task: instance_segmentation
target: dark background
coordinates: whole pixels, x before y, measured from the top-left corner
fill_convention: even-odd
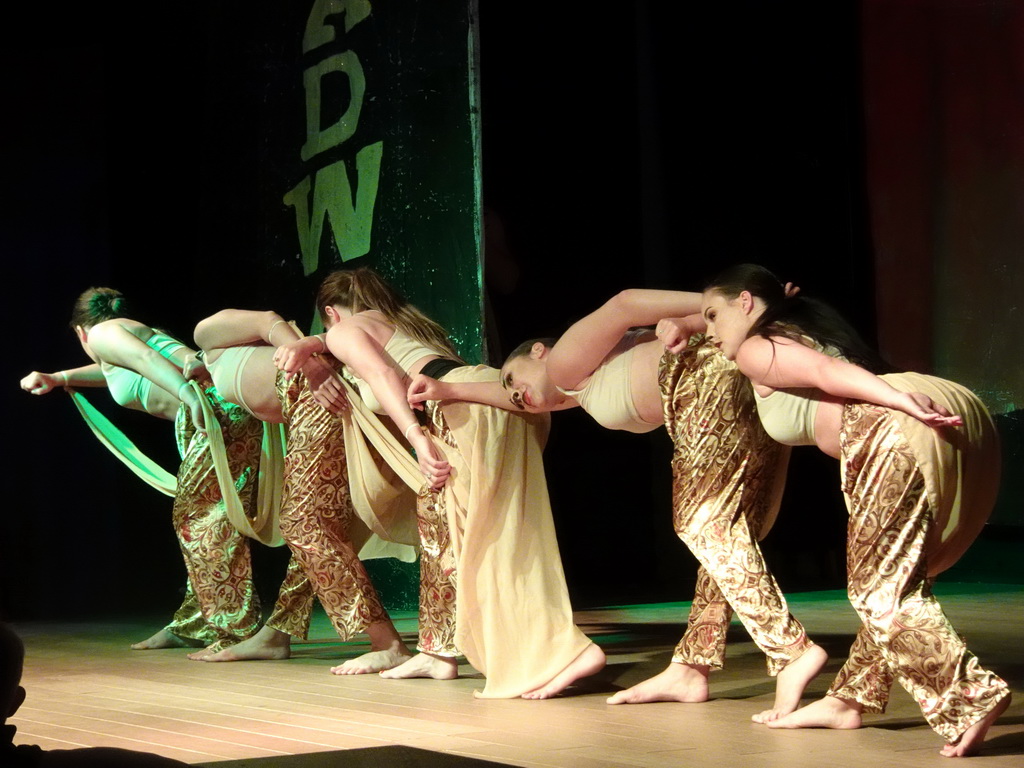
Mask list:
[[[0,123],[4,176],[0,240],[9,304],[3,374],[7,423],[8,503],[0,519],[0,618],[37,619],[170,612],[185,574],[169,524],[170,501],[145,487],[95,443],[62,393],[35,399],[17,389],[17,380],[32,369],[52,371],[88,362],[66,325],[71,302],[88,285],[114,285],[130,296],[137,318],[189,339],[195,321],[224,306],[273,307],[297,317],[310,309],[308,286],[294,279],[296,264],[271,253],[266,211],[282,192],[267,161],[262,137],[278,132],[276,104],[295,103],[305,3],[179,4],[131,13],[54,9],[30,12],[0,54],[4,116]],[[877,258],[869,201],[870,120],[864,79],[865,18],[877,25],[879,3],[742,0],[726,4],[627,3],[605,9],[554,3],[532,13],[519,4],[484,2],[479,10],[483,198],[489,224],[487,285],[492,352],[532,336],[555,334],[624,287],[699,288],[703,278],[736,261],[758,261],[843,309],[870,339],[875,337]],[[577,606],[690,599],[696,564],[670,530],[668,440],[660,431],[643,437],[600,430],[583,413],[557,413],[545,460],[570,590]],[[837,487],[837,463],[809,448],[796,450],[781,516],[764,549],[784,590],[842,588],[845,514]],[[170,427],[144,415],[106,408],[121,426],[169,467],[175,463]],[[1005,435],[1019,434],[1019,410],[999,417]],[[1019,512],[1001,529],[1019,550]],[[946,3],[993,14],[1004,4]],[[259,553],[269,572],[280,566],[280,553]]]

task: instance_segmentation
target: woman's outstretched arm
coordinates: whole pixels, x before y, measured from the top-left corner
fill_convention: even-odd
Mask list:
[[[92,327],[88,335],[89,348],[102,361],[137,372],[188,406],[197,430],[206,431],[199,396],[186,382],[182,370],[158,352],[151,348],[130,330],[128,326],[153,333],[152,329],[134,321],[116,319],[102,322]]]
[[[295,328],[274,311],[224,309],[200,321],[195,328],[194,337],[197,344],[206,351],[242,346],[257,345],[279,346],[297,343],[304,339]],[[347,400],[332,368],[319,358],[308,355],[295,367],[295,371],[301,370],[306,377],[313,397],[321,406],[334,413],[339,413],[347,407]],[[326,351],[326,345],[321,336],[310,337],[317,352]]]
[[[620,341],[625,333],[632,327],[654,325],[664,318],[682,318],[700,314],[701,293],[645,289],[627,289],[617,294],[599,308],[575,323],[561,336],[548,355],[547,370],[552,382],[564,389],[574,389],[595,370]]]
[[[813,387],[833,396],[872,403],[904,412],[933,427],[960,425],[963,420],[921,393],[905,393],[895,389],[878,376],[856,365],[825,354],[805,345],[787,338],[776,337],[771,339],[755,336],[744,341],[737,350],[736,361],[739,368],[754,384],[780,389]]]
[[[65,369],[52,373],[34,371],[27,375],[19,382],[22,389],[36,395],[46,394],[56,388],[68,387],[81,388],[91,388],[106,387],[107,383],[98,364],[92,364],[71,369]]]
[[[275,347],[302,338],[278,313],[271,311],[224,309],[200,321],[195,328],[194,335],[196,344],[203,349],[208,350],[264,343]]]
[[[421,470],[431,486],[437,489],[443,485],[450,471],[449,463],[438,452],[428,437],[423,432],[406,399],[406,389],[402,376],[385,357],[384,349],[367,325],[373,322],[360,317],[352,317],[335,324],[327,333],[326,342],[331,353],[370,386],[377,399],[415,451]]]
[[[516,412],[522,411],[512,404],[508,391],[497,381],[489,382],[451,382],[441,381],[422,374],[418,374],[413,377],[406,396],[411,407],[421,409],[425,401],[459,401],[477,403]]]

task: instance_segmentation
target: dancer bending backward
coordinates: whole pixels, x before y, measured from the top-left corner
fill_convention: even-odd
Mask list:
[[[123,294],[110,288],[89,288],[77,300],[70,324],[94,364],[53,374],[34,372],[22,380],[22,388],[40,395],[57,387],[107,387],[117,404],[174,422],[181,459],[172,519],[188,574],[188,585],[184,601],[167,627],[132,647],[137,650],[198,645],[207,647],[189,657],[200,658],[246,639],[258,630],[261,619],[259,600],[252,583],[249,543],[226,518],[206,434],[195,425],[203,425],[199,396],[181,373],[187,355],[194,352],[177,340],[127,316]],[[203,389],[223,432],[233,477],[238,477],[248,470],[246,482],[238,490],[244,507],[251,507],[262,434],[262,425],[239,408],[224,401],[207,381]],[[298,567],[292,563],[268,625],[297,632],[308,625],[312,591]]]
[[[1009,705],[1010,693],[1005,681],[983,669],[948,622],[931,590],[931,578],[954,563],[979,533],[994,504],[998,486],[999,446],[992,419],[976,396],[956,383],[915,373],[876,375],[868,370],[882,365],[831,308],[801,297],[787,298],[774,275],[757,265],[739,265],[713,280],[703,296],[703,313],[710,337],[753,383],[760,419],[773,438],[789,444],[814,444],[840,461],[841,482],[849,513],[847,561],[849,597],[863,623],[846,662],[825,698],[767,724],[771,727],[859,728],[863,712],[883,712],[894,678],[916,699],[929,725],[947,741],[943,756],[966,756],[978,751],[991,724]]]
[[[548,420],[475,404],[447,403],[429,410],[429,431],[450,461],[451,473],[442,491],[422,494],[418,506],[421,547],[420,655],[382,676],[456,678],[459,651],[488,678],[481,697],[547,698],[604,666],[604,654],[574,625],[553,525],[541,455]],[[326,327],[326,345],[354,376],[361,395],[374,411],[391,413],[399,430],[410,437],[421,429],[406,401],[408,378],[424,370],[449,381],[497,381],[498,371],[486,366],[466,366],[457,357],[442,328],[407,303],[373,271],[366,268],[330,274],[322,284],[317,301]],[[317,339],[311,338],[280,348],[278,366],[289,372],[319,348]]]
[[[299,340],[302,336],[276,313],[227,309],[201,321],[195,329],[195,340],[202,349],[206,366],[220,394],[264,422],[287,424],[288,435],[279,528],[295,559],[301,564],[341,640],[363,631],[370,637],[371,651],[331,669],[332,673],[342,675],[376,672],[396,666],[411,656],[382,605],[357,552],[370,534],[357,518],[349,491],[342,412],[347,404],[334,365],[321,356],[310,357],[289,381],[273,364],[274,344]],[[267,625],[253,637],[207,660],[272,659],[289,657],[291,635]],[[432,447],[421,433],[417,447],[425,468],[445,479],[444,462],[431,458]]]
[[[709,671],[723,667],[726,635],[733,609],[768,660],[769,674],[778,676],[775,703],[754,719],[764,719],[794,711],[805,687],[827,661],[825,652],[809,640],[802,626],[788,611],[784,597],[768,571],[757,543],[772,526],[783,486],[788,453],[766,435],[757,422],[750,389],[740,373],[710,345],[698,339],[667,352],[654,332],[630,330],[671,316],[683,325],[704,327],[699,315],[700,293],[635,289],[624,291],[570,327],[560,339],[527,342],[512,352],[502,369],[500,386],[454,384],[417,377],[410,390],[410,401],[470,399],[537,413],[581,406],[604,427],[644,433],[665,425],[672,439],[674,529],[701,564],[687,629],[665,671],[609,698],[611,704],[659,701],[701,702],[707,700]]]

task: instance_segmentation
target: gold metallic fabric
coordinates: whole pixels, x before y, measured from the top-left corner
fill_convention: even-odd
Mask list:
[[[1009,692],[1004,680],[982,668],[943,613],[931,590],[929,558],[943,545],[942,530],[962,547],[965,540],[956,530],[977,530],[990,513],[991,505],[957,505],[957,524],[943,528],[934,511],[935,489],[976,487],[969,499],[994,499],[994,493],[974,485],[974,478],[956,473],[974,467],[991,480],[997,477],[975,458],[992,455],[994,435],[989,419],[965,412],[965,428],[949,433],[952,461],[937,461],[933,430],[915,419],[911,423],[887,409],[872,404],[848,403],[844,408],[840,437],[842,482],[849,513],[847,564],[849,597],[863,624],[847,661],[828,694],[861,703],[868,712],[884,712],[893,680],[898,681],[916,699],[929,725],[946,740],[954,743],[966,729],[986,715]],[[967,399],[959,407],[985,411],[979,401]],[[942,390],[946,383],[932,378],[932,385]],[[944,478],[935,474],[942,466],[950,474]]]
[[[261,623],[260,601],[253,585],[249,541],[227,519],[207,437],[193,428],[188,410],[183,405],[176,420],[176,437],[183,448],[172,518],[185,561],[190,583],[203,614],[216,633],[220,646],[230,645],[253,635]],[[231,473],[244,508],[252,512],[258,473],[257,469],[263,432],[262,424],[241,407],[224,401],[212,386],[204,386],[203,391],[221,428]],[[290,608],[301,609],[303,602],[294,598],[310,588],[297,583],[287,585],[285,598]],[[308,626],[311,600],[307,598],[307,615],[281,619],[283,625]]]
[[[715,348],[698,336],[682,354],[665,353],[658,368],[666,425],[674,446],[672,461],[674,529],[702,565],[686,632],[676,649],[672,661],[720,668],[724,662],[726,633],[733,611],[767,658],[769,674],[774,675],[812,645],[802,625],[790,614],[784,597],[767,567],[757,542],[769,531],[777,513],[788,461],[788,449],[772,441],[759,424],[749,381]]]
[[[281,532],[295,559],[299,562],[339,636],[345,640],[374,623],[389,619],[358,555],[358,548],[370,533],[363,525],[359,543],[352,542],[351,529],[356,521],[349,491],[342,418],[330,413],[314,400],[305,377],[300,372],[289,381],[280,373],[277,379],[277,388],[288,430],[288,438],[284,464],[284,489],[280,516]]]

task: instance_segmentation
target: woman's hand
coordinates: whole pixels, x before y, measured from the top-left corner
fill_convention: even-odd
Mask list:
[[[415,450],[420,469],[428,486],[433,490],[443,487],[451,471],[450,465],[434,444],[418,425],[411,425],[406,431],[410,443]]]
[[[202,407],[201,394],[198,393],[191,383],[185,382],[180,386],[177,394],[180,401],[186,405],[189,409],[193,424],[199,432],[206,434],[205,416]]]
[[[307,380],[312,397],[319,405],[332,414],[338,415],[348,410],[349,404],[346,393],[333,368],[321,359],[315,357],[310,359],[301,367]]]
[[[278,369],[286,372],[289,379],[302,368],[305,363],[314,355],[326,350],[326,344],[320,336],[310,336],[279,346],[274,353],[273,362]]]
[[[189,352],[184,358],[182,374],[186,381],[205,379],[209,379],[210,375],[204,360],[200,353],[195,353]]]
[[[943,406],[935,402],[927,395],[917,392],[901,393],[894,400],[892,407],[916,418],[927,425],[936,428],[948,426],[957,427],[963,424],[962,418],[958,415],[952,414]]]
[[[446,390],[444,383],[421,373],[413,377],[407,391],[407,399],[410,406],[415,409],[422,410],[425,401],[439,401],[447,399]]]
[[[695,331],[687,318],[663,318],[657,323],[655,331],[657,338],[665,347],[667,351],[677,354],[682,352],[687,347],[690,337]]]
[[[20,385],[22,389],[34,395],[42,395],[48,393],[58,387],[63,387],[67,385],[66,379],[54,374],[33,371],[20,381]]]

